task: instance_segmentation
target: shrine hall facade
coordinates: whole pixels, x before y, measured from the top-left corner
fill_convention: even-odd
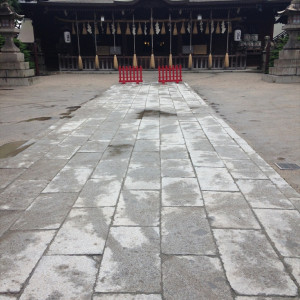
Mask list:
[[[265,36],[273,37],[273,29],[277,12],[284,9],[290,2],[289,0],[156,0],[149,1],[143,0],[48,0],[34,2],[30,0],[22,3],[22,8],[25,16],[32,19],[35,37],[39,50],[45,59],[45,63],[48,70],[78,70],[78,56],[82,59],[84,70],[109,70],[114,68],[114,57],[120,65],[133,65],[133,56],[136,55],[138,65],[146,69],[150,69],[150,55],[154,55],[156,67],[170,64],[170,53],[172,64],[181,64],[183,68],[189,68],[189,56],[192,56],[192,69],[223,69],[225,54],[228,53],[229,61],[228,69],[241,69],[260,66]],[[208,66],[209,54],[212,58],[212,65]],[[100,65],[95,64],[96,55]]]

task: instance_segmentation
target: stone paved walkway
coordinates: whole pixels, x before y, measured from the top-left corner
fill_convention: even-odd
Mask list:
[[[186,84],[174,85],[142,84],[111,87],[103,96],[87,103],[76,113],[73,119],[60,121],[38,136],[30,147],[15,157],[0,161],[0,299],[41,300],[45,299],[144,300],[179,299],[228,300],[299,299],[300,269],[300,216],[299,209],[300,197],[257,153],[224,122],[213,114],[212,110]]]

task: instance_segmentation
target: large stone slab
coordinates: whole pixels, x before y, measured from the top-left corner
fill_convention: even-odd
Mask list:
[[[198,182],[196,178],[173,178],[164,177],[162,180],[162,205],[165,206],[203,206],[203,202]]]
[[[189,207],[164,207],[162,210],[162,252],[166,254],[193,254],[212,255],[216,253],[216,252],[211,231],[203,208]]]
[[[79,299],[86,300],[91,299],[93,291],[93,286],[96,278],[97,270],[97,264],[92,258],[83,256],[46,256],[43,257],[23,293],[20,298],[22,300],[45,299],[51,299],[72,300]]]
[[[256,220],[249,206],[245,200],[241,193],[233,192],[203,192],[203,196],[205,204],[206,209],[212,226],[216,228],[231,228],[260,229],[260,226]]]
[[[59,228],[75,201],[78,194],[66,193],[55,193],[53,194],[42,194],[35,199],[34,201],[11,228],[13,230],[23,230],[46,229],[55,229]]]
[[[113,227],[110,231],[101,265],[96,287],[94,292],[103,292],[156,293],[160,293],[161,289],[160,258],[159,259],[160,243],[159,230],[155,227]]]
[[[41,159],[36,162],[28,169],[24,172],[20,178],[20,179],[27,180],[46,180],[51,181],[65,165],[68,161],[69,160],[63,159],[57,159],[53,158],[55,159]]]
[[[233,299],[231,295],[230,287],[226,281],[226,278],[223,272],[221,264],[218,258],[214,257],[198,256],[168,256],[163,262],[162,268],[163,272],[163,279],[164,299],[169,300],[180,300],[184,299],[197,300],[219,299],[226,300]]]
[[[173,145],[163,144],[161,148],[161,158],[164,159],[187,159],[189,158],[186,146],[184,145]]]
[[[18,211],[0,210],[0,236],[6,232],[16,220],[20,217],[21,213],[22,212]]]
[[[226,165],[234,179],[267,179],[266,175],[250,160],[225,160]]]
[[[220,167],[220,168],[224,167],[224,164],[216,152],[210,151],[190,151],[190,154],[192,162],[195,167],[211,167],[216,168]]]
[[[162,177],[171,177],[175,178],[186,177],[195,177],[195,174],[190,160],[188,159],[168,159],[166,160],[162,159],[161,163],[162,173]]]
[[[77,146],[71,145],[65,146],[57,145],[57,146],[46,154],[45,157],[49,159],[70,159],[77,151],[80,147],[81,146]]]
[[[101,294],[93,297],[93,300],[135,300],[162,300],[162,299],[161,295],[155,294],[149,294],[151,295],[143,294],[135,294],[137,295],[131,294]]]
[[[1,238],[0,249],[0,292],[4,293],[11,292],[19,292],[48,245],[54,235],[54,231],[33,232],[23,231],[21,232],[10,232],[6,234]]]
[[[219,168],[199,167],[195,167],[196,171],[198,179],[199,179],[200,187],[202,191],[228,191],[226,192],[233,191],[239,191],[234,181],[228,172],[227,169],[223,168]]]
[[[117,178],[122,179],[125,175],[126,174],[129,162],[128,159],[116,159],[114,160],[101,160],[100,162],[95,169],[91,177],[94,178],[102,178],[107,177],[107,179]]]
[[[114,209],[109,207],[104,208],[90,208],[72,209],[68,217],[56,236],[50,247],[48,254],[79,255],[87,254],[88,255],[99,255],[103,253],[103,251],[109,228],[114,211]]]
[[[287,199],[270,181],[266,180],[238,180],[237,183],[240,189],[244,195],[246,199],[250,204],[254,208],[276,208],[289,209],[293,209],[293,206]]]
[[[91,174],[93,169],[89,168],[72,169],[68,167],[65,167],[60,171],[48,185],[44,190],[43,193],[65,193],[80,192],[80,191],[88,179]]]
[[[77,207],[92,207],[115,206],[119,197],[122,183],[122,180],[118,179],[107,179],[105,176],[102,180],[101,178],[96,179],[92,179],[88,180],[86,184],[80,194],[74,206]]]
[[[138,165],[149,166],[154,166],[159,168],[160,166],[160,159],[159,152],[149,152],[143,151],[145,152],[133,152],[130,162],[130,166],[135,165],[140,166]]]
[[[159,140],[137,140],[135,144],[134,151],[135,152],[153,151],[159,151],[160,147],[159,142]]]
[[[94,153],[92,152],[99,153],[103,153],[107,148],[109,144],[109,140],[106,140],[102,141],[89,141],[84,144],[78,151],[80,154],[81,152],[88,153]]]
[[[40,193],[46,186],[48,182],[43,180],[17,180],[4,190],[0,195],[0,209],[19,210],[25,210],[33,201]]]
[[[24,172],[24,169],[0,169],[0,189],[2,189],[6,187]]]
[[[160,180],[160,169],[157,167],[149,166],[145,166],[141,165],[133,165],[133,166],[129,168],[125,181],[124,188],[127,189],[132,189],[153,190],[160,189],[161,185]]]
[[[100,159],[102,155],[102,153],[76,153],[72,158],[67,164],[66,167],[77,169],[84,168],[95,168]]]
[[[300,259],[298,258],[285,258],[284,260],[285,262],[288,266],[291,271],[292,274],[296,280],[299,285],[300,283]]]
[[[160,195],[158,191],[132,191],[123,191],[119,200],[115,217],[114,218],[114,226],[126,226],[130,225],[139,226],[159,226],[159,219],[160,199]]]
[[[238,294],[251,295],[260,295],[297,296],[297,288],[286,272],[282,263],[269,243],[266,237],[261,232],[252,230],[234,230],[216,229],[213,230],[225,269],[227,277],[231,286]]]
[[[255,213],[265,229],[275,246],[279,251],[282,256],[287,256],[300,257],[300,232],[299,228],[300,222],[300,213],[296,210],[261,210],[255,209]]]

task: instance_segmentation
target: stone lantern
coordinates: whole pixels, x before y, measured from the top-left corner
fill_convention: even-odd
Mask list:
[[[5,40],[4,46],[0,49],[0,86],[23,85],[28,85],[32,83],[34,75],[34,70],[29,68],[29,63],[24,61],[24,54],[20,52],[20,50],[14,43],[14,37],[19,33],[19,29],[16,28],[15,23],[17,20],[21,21],[24,16],[19,15],[11,10],[11,9],[6,1],[0,5],[0,35],[4,36]]]
[[[289,83],[300,82],[300,0],[292,0],[290,5],[283,11],[278,13],[287,17],[287,24],[283,28],[289,36],[289,40],[279,54],[279,59],[274,61],[274,67],[269,68],[269,75],[263,76],[263,79],[270,82]]]

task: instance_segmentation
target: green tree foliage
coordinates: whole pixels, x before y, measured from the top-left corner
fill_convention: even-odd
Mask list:
[[[20,5],[18,1],[19,0],[0,0],[0,4],[5,2],[9,2],[8,3],[13,10],[18,13],[20,13],[21,10]]]

